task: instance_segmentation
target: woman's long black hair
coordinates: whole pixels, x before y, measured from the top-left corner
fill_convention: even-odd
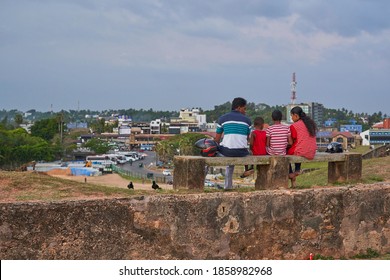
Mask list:
[[[315,137],[316,135],[317,130],[317,126],[315,122],[309,117],[306,114],[302,109],[301,107],[297,106],[293,108],[292,108],[290,112],[292,114],[297,114],[304,123],[308,131],[310,136]]]

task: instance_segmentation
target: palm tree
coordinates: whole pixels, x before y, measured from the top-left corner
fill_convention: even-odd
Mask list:
[[[179,142],[179,147],[180,155],[193,155],[194,145],[194,140],[193,142],[191,138],[185,138],[183,137]]]
[[[20,114],[16,114],[14,118],[14,120],[18,127],[20,127],[20,126],[23,122],[23,116]]]
[[[157,143],[156,148],[156,153],[157,153],[160,160],[166,162],[172,159],[174,155],[174,148],[172,144],[168,141],[161,141]]]

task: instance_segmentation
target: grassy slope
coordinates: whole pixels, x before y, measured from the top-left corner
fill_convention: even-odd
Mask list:
[[[363,167],[361,183],[367,184],[379,182],[390,181],[390,157],[386,157],[382,158],[379,158],[367,160],[363,160]],[[315,169],[314,171],[302,174],[301,176],[297,177],[297,186],[300,188],[308,188],[314,186],[327,186],[327,163],[306,163],[302,165],[302,169]]]
[[[0,171],[0,202],[21,201],[53,201],[69,199],[84,199],[99,198],[124,197],[156,192],[138,190],[134,191],[125,189],[101,186],[88,183],[86,184],[52,177],[41,173],[21,172],[12,172]],[[363,183],[367,184],[379,182],[390,181],[390,157],[364,160],[363,165],[362,179],[359,183]],[[327,186],[327,163],[306,163],[302,165],[302,169],[314,169],[316,170],[300,175],[297,179],[297,184],[298,188],[309,188],[315,186]],[[239,191],[252,191],[254,187],[239,189]],[[175,191],[163,190],[159,193],[178,193]],[[209,192],[220,191],[213,189],[208,189]]]
[[[21,201],[53,201],[69,199],[107,198],[112,197],[125,197],[131,194],[128,190],[124,189],[107,187],[99,185],[81,183],[53,177],[42,173],[22,172],[12,172],[0,171],[0,202]]]

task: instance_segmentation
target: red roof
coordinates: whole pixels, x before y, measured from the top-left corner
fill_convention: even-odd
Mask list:
[[[380,122],[375,124],[371,127],[373,128],[378,129],[383,129],[384,127],[384,122]]]
[[[353,134],[352,134],[349,132],[332,132],[332,138],[336,137],[337,136],[341,135],[347,138],[354,138]]]

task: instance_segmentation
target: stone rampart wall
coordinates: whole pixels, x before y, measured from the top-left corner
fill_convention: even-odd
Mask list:
[[[161,195],[137,196],[127,199],[116,199],[38,203],[0,203],[0,259],[307,259],[310,253],[337,258],[350,257],[363,252],[370,248],[384,254],[390,252],[390,184],[383,183],[363,186],[322,188],[305,190],[275,190],[271,191],[208,193],[181,195]]]
[[[381,157],[389,156],[389,154],[390,144],[386,144],[381,146],[374,148],[376,149],[371,150],[368,152],[362,155],[362,159],[369,159]]]

